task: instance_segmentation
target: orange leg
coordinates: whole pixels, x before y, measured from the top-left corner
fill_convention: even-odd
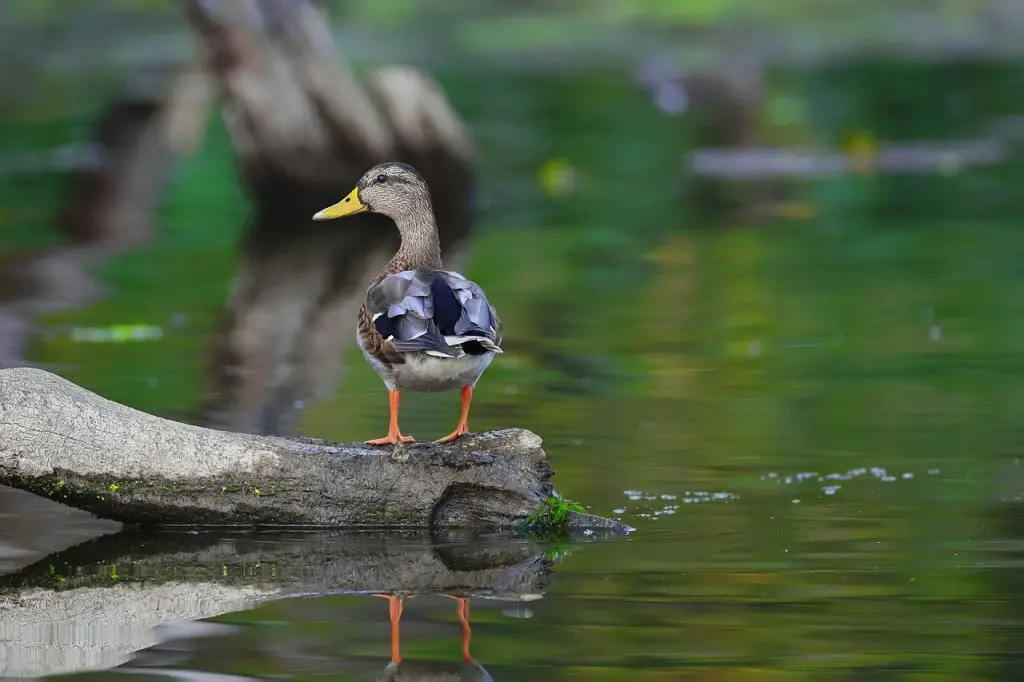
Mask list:
[[[389,391],[389,407],[390,413],[389,428],[387,436],[380,438],[364,441],[368,444],[375,445],[384,445],[411,442],[415,440],[412,436],[403,435],[400,431],[398,421],[400,401],[400,394],[399,390]]]
[[[457,613],[462,629],[462,654],[464,662],[473,662],[470,652],[471,634],[472,636],[471,627],[469,621],[469,598],[459,597],[452,595],[443,595],[458,602]]]
[[[473,386],[467,385],[461,389],[461,415],[455,430],[448,435],[433,442],[436,443],[447,442],[452,441],[468,433],[468,419],[473,393]]]
[[[391,627],[391,662],[396,664],[401,663],[400,646],[400,620],[403,610],[403,603],[402,598],[392,594],[379,593],[375,593],[374,596],[389,599],[389,615]]]

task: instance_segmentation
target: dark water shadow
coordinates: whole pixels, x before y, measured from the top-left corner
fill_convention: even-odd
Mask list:
[[[70,507],[22,490],[0,486],[0,575],[16,571],[54,553],[103,535],[119,531],[123,526],[117,522],[98,518],[88,512]]]
[[[205,627],[197,621],[290,597],[350,595],[385,598],[391,626],[391,658],[381,679],[432,670],[462,679],[491,679],[470,653],[470,603],[475,599],[527,602],[543,598],[554,577],[554,554],[546,544],[532,538],[458,533],[434,534],[422,532],[215,532],[129,531],[100,537],[52,555],[0,579],[0,628],[4,641],[4,654],[0,659],[0,677],[31,676],[93,671],[119,666],[133,667],[139,652],[190,630]],[[401,615],[405,599],[423,595],[448,596],[462,628],[461,661],[405,661],[400,650]],[[144,671],[160,674],[148,663]]]

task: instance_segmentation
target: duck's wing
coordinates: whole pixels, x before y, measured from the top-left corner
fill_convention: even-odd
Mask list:
[[[368,290],[366,308],[377,332],[400,353],[422,352],[441,357],[460,357],[467,353],[502,352],[500,345],[502,330],[500,321],[481,288],[458,273],[440,270],[407,270],[390,275]]]

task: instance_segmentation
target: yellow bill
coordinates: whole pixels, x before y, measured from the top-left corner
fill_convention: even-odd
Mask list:
[[[360,200],[358,196],[358,187],[352,190],[344,199],[318,212],[313,216],[313,220],[326,220],[335,219],[367,211],[368,209]]]

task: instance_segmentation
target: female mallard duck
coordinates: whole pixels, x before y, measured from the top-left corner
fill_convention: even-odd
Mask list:
[[[427,184],[413,168],[403,163],[390,162],[377,165],[365,173],[356,186],[343,200],[314,214],[313,220],[329,220],[368,211],[384,215],[394,220],[401,237],[401,247],[370,285],[357,322],[357,343],[389,391],[390,421],[387,436],[365,442],[375,445],[414,441],[413,437],[401,433],[398,421],[401,390],[440,391],[461,387],[461,415],[454,432],[434,442],[452,441],[468,432],[468,418],[474,387],[496,353],[501,353],[502,326],[500,320],[479,286],[456,272],[443,270],[437,229]]]

